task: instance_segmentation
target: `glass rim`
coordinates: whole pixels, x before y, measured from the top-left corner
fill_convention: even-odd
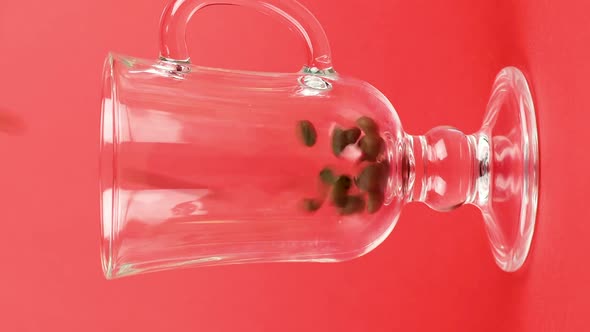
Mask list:
[[[105,61],[102,78],[101,115],[100,141],[99,160],[99,183],[100,205],[101,243],[100,247],[102,268],[104,274],[107,279],[111,279],[113,276],[112,272],[114,268],[113,255],[113,227],[115,227],[115,205],[117,193],[115,166],[117,138],[116,132],[117,104],[117,87],[114,75],[114,68],[115,56],[110,52]]]

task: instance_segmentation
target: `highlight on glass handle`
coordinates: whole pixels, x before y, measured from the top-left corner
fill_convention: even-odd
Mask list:
[[[186,27],[188,22],[195,13],[205,7],[212,5],[236,5],[253,8],[264,13],[274,14],[288,22],[305,40],[307,48],[307,59],[304,70],[314,73],[320,72],[327,73],[333,72],[330,48],[325,32],[319,22],[310,11],[295,0],[177,0],[169,2],[162,15],[160,25],[160,56],[161,60],[183,63],[191,63],[186,43]]]

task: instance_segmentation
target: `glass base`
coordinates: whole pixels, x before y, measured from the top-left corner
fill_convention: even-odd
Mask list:
[[[526,80],[521,71],[513,67],[506,67],[497,75],[487,110],[487,114],[481,131],[477,134],[479,138],[477,153],[487,155],[477,157],[481,160],[488,160],[480,165],[479,191],[476,202],[483,214],[494,257],[500,268],[508,272],[516,271],[524,264],[529,251],[533,235],[537,210],[539,170],[538,157],[538,142],[535,112],[532,97]],[[489,147],[481,149],[481,145]]]

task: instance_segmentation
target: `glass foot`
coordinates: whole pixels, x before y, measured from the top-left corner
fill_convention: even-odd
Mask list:
[[[531,94],[525,78],[521,71],[513,67],[506,67],[497,75],[487,110],[487,114],[482,129],[478,134],[479,139],[477,152],[489,155],[477,157],[489,161],[480,165],[479,191],[476,202],[483,214],[494,257],[500,268],[508,272],[516,271],[523,265],[529,251],[534,230],[537,209],[539,172],[538,157],[538,142],[535,111]],[[486,144],[489,148],[478,148]]]

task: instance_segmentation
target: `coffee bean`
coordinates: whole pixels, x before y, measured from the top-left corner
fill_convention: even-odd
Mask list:
[[[387,167],[380,163],[374,163],[376,164],[371,164],[365,167],[357,177],[355,180],[355,182],[358,188],[364,191],[370,192],[373,191],[380,191],[385,187],[387,179]]]
[[[339,156],[341,152],[345,149],[347,145],[355,144],[359,138],[361,134],[361,132],[359,128],[354,127],[347,130],[343,130],[339,128],[334,129],[332,136],[332,145],[333,153],[337,156]]]
[[[367,211],[372,214],[373,213],[377,212],[381,207],[383,203],[384,197],[383,198],[383,193],[379,191],[374,191],[376,192],[369,192],[368,197]]]
[[[363,159],[369,161],[374,162],[382,151],[384,146],[384,141],[381,137],[376,135],[368,134],[363,137],[359,142],[359,145],[363,153]]]
[[[361,134],[361,130],[358,128],[354,127],[349,129],[344,132],[344,137],[345,135],[347,145],[350,144],[355,144],[359,138]]]
[[[321,201],[317,199],[307,198],[303,200],[303,206],[304,210],[309,211],[307,212],[312,212],[316,211],[321,207],[322,203]]]
[[[298,135],[303,143],[305,145],[309,147],[313,146],[316,142],[317,136],[316,130],[311,122],[307,120],[301,120],[303,121],[299,121],[297,125],[297,129]]]
[[[367,135],[371,134],[376,135],[378,134],[378,126],[376,122],[371,118],[366,116],[363,116],[356,120],[356,123],[361,130]]]
[[[342,175],[338,177],[335,182],[335,185],[340,186],[346,190],[349,190],[352,184],[352,181],[350,177],[346,175]]]
[[[340,208],[339,211],[341,215],[348,215],[361,212],[364,210],[365,202],[361,195],[356,195],[354,196],[348,196],[346,199],[345,205]]]
[[[339,156],[342,151],[343,151],[347,144],[346,139],[346,137],[343,130],[339,128],[335,128],[332,134],[332,149],[335,156]]]
[[[335,206],[342,207],[346,206],[347,198],[347,193],[351,186],[351,181],[350,177],[346,176],[340,176],[335,182],[332,189],[332,201]]]
[[[336,181],[336,177],[332,170],[331,169],[326,167],[327,168],[322,169],[319,174],[321,181],[326,184],[331,185]]]

